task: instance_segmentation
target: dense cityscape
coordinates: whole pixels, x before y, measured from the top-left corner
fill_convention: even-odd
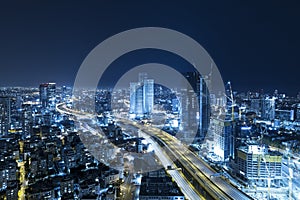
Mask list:
[[[245,1],[157,0],[101,1],[41,1],[31,0],[27,1],[1,1],[0,9],[0,200],[88,200],[92,199],[99,200],[300,200],[300,78],[299,56],[300,36],[300,1],[283,0]]]
[[[286,96],[283,92],[275,90],[272,94],[266,93],[262,90],[253,92],[236,92],[229,81],[225,85],[225,93],[220,96],[209,93],[209,89],[206,85],[210,77],[203,77],[196,71],[183,74],[193,88],[192,92],[183,88],[167,88],[158,84],[145,73],[140,73],[137,82],[131,82],[126,89],[98,89],[95,95],[89,90],[82,91],[80,99],[75,99],[72,94],[73,88],[50,83],[42,83],[37,88],[6,87],[0,89],[0,199],[139,199],[143,200],[158,199],[300,199],[299,171],[300,167],[300,93],[295,97]],[[89,108],[90,102],[95,102],[93,112]]]

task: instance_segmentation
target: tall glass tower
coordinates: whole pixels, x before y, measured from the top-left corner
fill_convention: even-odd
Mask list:
[[[50,110],[55,110],[56,98],[56,84],[54,83],[42,83],[44,84],[40,84],[39,90],[40,96],[40,101],[42,105],[43,108],[48,108]]]
[[[152,79],[147,79],[147,74],[145,73],[139,73],[138,80],[140,81],[136,82],[131,82],[130,85],[130,115],[133,117],[139,118],[144,117],[150,117],[148,116],[152,113],[154,102],[154,80]]]
[[[193,110],[193,101],[197,99],[199,106],[199,110],[197,110],[198,114],[199,129],[195,139],[200,139],[201,141],[205,137],[208,130],[210,117],[209,93],[205,80],[200,74],[199,72],[186,72],[185,76],[194,91],[189,92],[189,90],[186,97],[190,99],[186,102],[186,105],[182,105],[187,109],[183,111],[182,115],[189,115],[191,116],[187,116],[187,120],[189,120],[194,121],[197,113],[193,112],[190,111]],[[192,94],[196,95],[194,98]],[[188,122],[188,123],[190,127],[190,122]],[[191,93],[190,96],[188,93]]]
[[[11,98],[9,97],[0,97],[0,135],[6,135],[8,132],[11,121]]]
[[[144,112],[143,107],[144,109],[144,96],[143,87],[142,83],[137,83],[136,91],[135,92],[136,96],[135,107],[135,113],[137,117],[143,117]]]
[[[145,114],[150,114],[152,112],[154,101],[154,80],[152,79],[147,79],[145,80],[144,81],[143,90],[144,94],[143,95],[144,99],[143,103],[144,101],[143,109]]]
[[[136,109],[136,93],[137,83],[135,82],[131,82],[130,85],[130,107],[129,112],[130,114],[134,114]]]

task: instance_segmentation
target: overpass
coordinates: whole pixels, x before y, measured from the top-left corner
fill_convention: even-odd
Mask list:
[[[174,160],[176,165],[181,168],[183,173],[187,179],[191,182],[196,189],[199,194],[207,199],[230,200],[243,200],[254,199],[243,192],[220,177],[212,176],[218,172],[213,169],[204,161],[188,149],[187,145],[184,144],[176,138],[165,132],[160,129],[150,126],[146,127],[135,122],[125,119],[119,118],[118,120],[123,123],[134,126],[149,135],[165,150],[167,155],[173,160]],[[83,117],[85,116],[91,118],[92,115],[87,113],[83,113],[66,108],[64,104],[58,104],[56,108],[58,111],[65,114],[74,115],[77,117]]]
[[[249,196],[243,192],[220,177],[213,176],[218,172],[213,169],[204,161],[188,149],[188,146],[182,143],[175,137],[157,128],[148,126],[146,127],[135,122],[130,121],[125,119],[118,119],[123,123],[130,124],[138,128],[149,135],[162,147],[163,147],[169,157],[174,160],[176,165],[181,168],[183,173],[186,177],[193,185],[197,189],[198,193],[203,196],[207,199],[234,200],[239,200],[254,199]]]

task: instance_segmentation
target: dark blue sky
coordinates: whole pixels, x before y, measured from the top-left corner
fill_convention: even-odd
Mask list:
[[[198,41],[209,53],[219,68],[224,80],[231,80],[234,89],[241,90],[258,90],[263,87],[267,92],[277,89],[281,92],[286,92],[291,95],[295,95],[299,91],[300,79],[299,51],[300,41],[300,4],[296,1],[271,0],[255,1],[179,1],[173,0],[151,1],[41,1],[26,0],[0,4],[0,86],[37,86],[40,82],[54,81],[61,85],[72,85],[81,62],[93,48],[108,37],[125,30],[139,27],[152,26],[171,28],[186,34]],[[126,68],[151,61],[161,62],[179,68],[183,71],[186,66],[171,56],[167,59],[156,52],[139,52],[135,55],[123,56],[113,67]],[[121,75],[114,70],[108,76],[116,76]]]

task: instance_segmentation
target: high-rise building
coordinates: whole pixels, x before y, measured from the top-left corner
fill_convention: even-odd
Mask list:
[[[199,131],[196,137],[201,140],[206,136],[208,130],[210,117],[210,109],[209,100],[210,100],[208,88],[206,84],[206,80],[201,76],[199,72],[186,72],[185,75],[186,79],[189,83],[193,89],[192,94],[193,92],[196,96],[196,100],[197,98],[199,108],[197,111],[197,115],[193,114],[198,118],[199,122]],[[191,105],[183,105],[183,108],[189,109],[193,109],[193,95],[188,94],[187,98],[189,99],[184,103],[189,104]],[[185,113],[190,113],[188,110],[186,111],[183,110],[183,116],[184,114]],[[188,93],[191,93],[189,90]]]
[[[262,100],[261,115],[261,117],[266,120],[273,120],[275,117],[275,98],[273,97],[271,98],[267,97]]]
[[[137,83],[135,82],[131,82],[130,85],[130,106],[129,113],[134,114],[136,110],[136,93]]]
[[[46,108],[50,110],[55,110],[56,98],[56,84],[54,83],[42,83],[44,84],[40,84],[39,90],[40,96],[40,101],[43,108]]]
[[[11,98],[9,97],[0,97],[0,137],[1,135],[5,135],[7,134],[10,127],[11,121]]]
[[[262,114],[261,113],[261,99],[257,98],[253,98],[249,101],[251,102],[250,109],[250,111],[254,112],[258,115]]]
[[[198,116],[199,114],[197,102],[198,98],[194,90],[184,89],[182,89],[181,92],[182,97],[181,98],[182,109],[181,116],[182,126],[185,131],[184,132],[185,135],[183,137],[188,140],[193,141],[195,136],[195,133],[193,132],[190,133],[190,131],[197,131],[199,125],[198,124]]]
[[[152,79],[147,79],[147,74],[145,73],[140,73],[139,76],[139,82],[131,82],[130,85],[130,113],[131,117],[141,118],[142,117],[147,116],[149,117],[152,112],[154,103],[154,80]]]
[[[199,108],[200,116],[199,114],[200,120],[200,128],[201,126],[200,133],[200,138],[204,138],[206,135],[208,130],[210,119],[210,96],[208,88],[204,78],[200,77],[200,89],[199,98],[200,110]]]
[[[34,119],[32,113],[32,105],[28,104],[23,104],[22,107],[22,127],[24,135],[25,136],[26,136],[30,135],[32,126],[33,122],[34,124]]]
[[[152,79],[146,79],[145,81],[144,79],[143,93],[144,103],[143,107],[144,113],[149,114],[152,112],[154,103],[154,80]]]
[[[229,161],[229,157],[234,155],[234,143],[235,145],[233,134],[234,134],[233,123],[230,119],[224,119],[226,120],[221,119],[217,119],[213,118],[211,121],[212,127],[214,135],[214,153],[221,158],[222,161]]]
[[[67,87],[65,86],[64,85],[61,89],[61,97],[63,101],[65,101],[67,96]]]
[[[179,100],[178,97],[173,99],[172,100],[172,111],[175,115],[175,113],[179,113],[181,109],[181,105]]]
[[[299,121],[300,121],[300,102],[298,105],[297,103],[296,112],[296,120]]]
[[[237,154],[237,170],[236,168],[237,175],[246,180],[252,181],[259,180],[263,180],[267,181],[267,179],[282,179],[282,156],[280,152],[274,151],[270,151],[267,147],[261,146],[254,144],[250,144],[250,145],[239,147]]]
[[[135,106],[136,108],[135,113],[137,117],[143,117],[144,111],[143,109],[144,105],[143,107],[144,102],[143,93],[143,87],[142,83],[137,83],[137,86],[135,90],[136,100],[136,106]]]
[[[251,101],[251,105],[250,110],[251,111],[255,112],[259,117],[260,115],[262,119],[267,120],[273,120],[275,117],[275,97],[265,97],[265,95],[261,95],[260,98],[253,98],[249,101]]]
[[[148,73],[142,72],[140,74],[139,72],[138,78],[138,82],[141,83],[142,83],[146,80],[147,80],[148,77],[147,74]]]

